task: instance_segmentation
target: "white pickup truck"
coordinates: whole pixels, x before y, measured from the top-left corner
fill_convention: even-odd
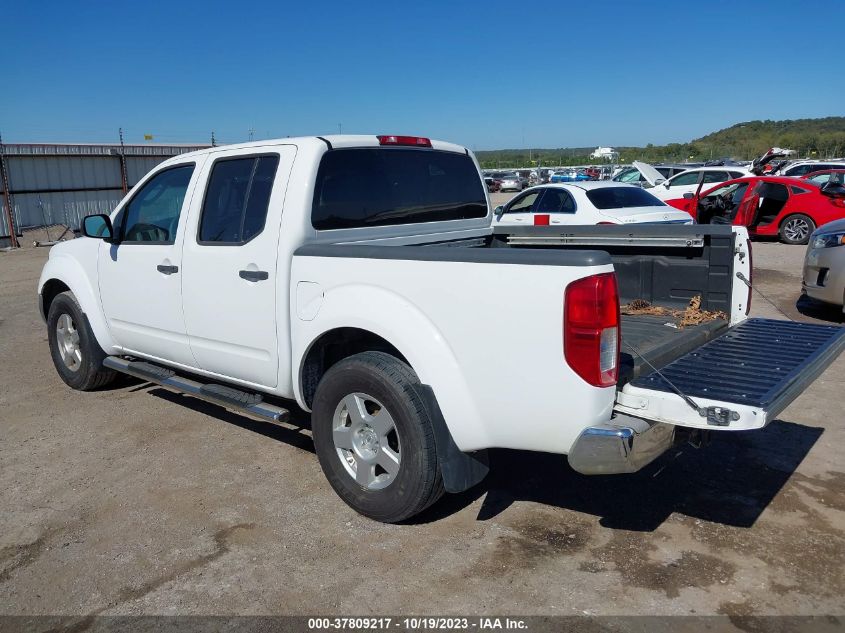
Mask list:
[[[310,413],[313,438],[321,467],[338,495],[356,511],[380,521],[397,522],[420,512],[446,492],[461,491],[479,482],[487,472],[486,448],[499,447],[566,454],[573,469],[586,475],[635,472],[688,434],[762,428],[828,366],[845,345],[844,328],[749,318],[751,247],[743,228],[720,226],[491,227],[491,209],[477,162],[466,148],[413,136],[330,136],[287,139],[213,148],[176,157],[159,165],[133,188],[112,214],[85,217],[82,238],[53,246],[39,282],[39,305],[47,324],[50,353],[60,377],[74,390],[100,389],[119,371],[260,419],[285,422],[291,400]],[[666,316],[620,316],[620,303],[640,298],[668,308],[682,308],[699,295],[704,309],[724,312],[728,317],[684,328],[669,327]]]

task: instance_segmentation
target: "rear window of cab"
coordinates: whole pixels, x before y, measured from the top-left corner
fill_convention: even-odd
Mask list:
[[[487,216],[487,202],[485,188],[475,164],[467,154],[428,149],[380,148],[333,149],[324,154],[318,170],[312,209],[312,224],[316,230],[341,229],[481,218]]]

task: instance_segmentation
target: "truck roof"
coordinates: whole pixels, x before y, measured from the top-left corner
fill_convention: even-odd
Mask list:
[[[227,150],[233,150],[249,148],[263,148],[284,145],[295,145],[299,147],[310,145],[315,146],[328,146],[332,148],[377,147],[381,146],[378,135],[336,135],[290,137],[257,141],[211,147],[179,155],[169,160],[179,160],[189,157],[202,155]],[[429,138],[432,149],[460,153],[468,153],[467,148],[455,144]],[[408,145],[384,145],[388,147],[404,147]]]

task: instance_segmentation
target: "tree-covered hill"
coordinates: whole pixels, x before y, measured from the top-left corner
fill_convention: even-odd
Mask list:
[[[817,157],[821,158],[840,157],[845,155],[845,117],[827,117],[815,119],[749,121],[737,124],[686,143],[673,143],[659,146],[650,144],[644,147],[615,147],[620,153],[621,162],[640,160],[651,162],[669,162],[699,161],[725,157],[748,160],[760,155],[770,147],[777,146],[795,150],[800,157]],[[576,165],[602,162],[589,158],[592,148],[510,149],[475,152],[484,168],[509,167],[537,165]]]

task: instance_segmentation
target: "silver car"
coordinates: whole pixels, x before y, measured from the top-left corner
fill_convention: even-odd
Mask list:
[[[501,175],[500,190],[502,192],[510,190],[515,191],[521,191],[528,186],[527,180],[522,178],[517,172],[509,172]]]
[[[812,233],[809,240],[804,262],[802,285],[802,289],[810,298],[842,307],[845,300],[845,218],[822,225]]]

